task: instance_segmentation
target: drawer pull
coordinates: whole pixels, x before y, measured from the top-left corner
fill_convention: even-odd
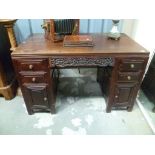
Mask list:
[[[118,98],[117,94],[115,97],[116,98]]]
[[[32,79],[32,82],[35,82],[36,80],[36,78],[34,76]]]
[[[33,65],[29,65],[29,69],[33,69]]]
[[[47,97],[44,97],[44,101],[47,101]]]
[[[131,76],[127,76],[127,79],[130,80],[131,80]]]
[[[133,64],[131,64],[130,67],[133,68],[136,66]]]

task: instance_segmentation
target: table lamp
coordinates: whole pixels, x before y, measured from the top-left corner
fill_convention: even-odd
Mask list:
[[[112,20],[113,24],[111,29],[109,33],[108,34],[108,38],[112,39],[117,40],[120,38],[120,33],[118,29],[118,25],[120,20]]]

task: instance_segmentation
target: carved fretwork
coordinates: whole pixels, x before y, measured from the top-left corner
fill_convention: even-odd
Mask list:
[[[114,59],[110,57],[94,56],[95,57],[91,56],[66,56],[68,57],[62,56],[64,57],[60,56],[55,56],[51,58],[51,67],[72,67],[89,66],[87,67],[91,66],[98,67],[96,66],[100,67],[109,66],[114,66]]]

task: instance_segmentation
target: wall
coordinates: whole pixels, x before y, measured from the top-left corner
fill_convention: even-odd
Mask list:
[[[146,48],[152,53],[150,54],[153,54],[155,47],[154,39],[155,29],[155,21],[154,21],[150,19],[139,19],[141,20],[136,20],[134,25],[133,29],[135,29],[134,35],[134,39],[144,46]]]
[[[21,20],[18,20],[15,25],[14,28],[17,41],[19,43],[25,40],[31,33],[30,29],[30,25],[29,20],[25,19]]]
[[[152,59],[155,52],[155,40],[154,42],[155,38],[154,40],[155,28],[155,21],[154,21],[151,19],[125,19],[127,20],[123,20],[122,32],[124,32],[134,39],[134,40],[140,44],[150,52],[149,61],[149,62],[147,66],[148,68],[149,66],[149,65]]]
[[[124,32],[134,39],[136,41],[143,46],[152,53],[154,50],[155,49],[154,38],[153,34],[155,34],[155,28],[154,30],[155,25],[155,22],[151,21],[153,20],[147,19],[127,19],[123,20],[122,32]]]
[[[122,32],[127,34],[129,36],[134,39],[135,33],[135,29],[134,28],[136,20],[134,19],[123,19],[122,22],[123,23],[122,26]]]
[[[18,44],[19,43],[23,41],[29,36],[34,33],[42,33],[44,32],[42,28],[41,27],[42,22],[43,24],[43,20],[41,19],[18,19],[15,25],[15,32]],[[112,25],[112,21],[109,19],[80,19],[80,33],[102,33],[109,32],[110,30]],[[119,26],[119,27],[120,32],[122,28],[122,21],[120,21]]]

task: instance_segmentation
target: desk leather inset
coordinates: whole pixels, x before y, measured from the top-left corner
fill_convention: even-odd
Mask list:
[[[95,46],[93,47],[63,47],[63,42],[55,43],[51,43],[51,41],[45,40],[43,34],[36,34],[28,39],[25,43],[20,44],[14,51],[12,54],[12,57],[17,76],[23,95],[29,114],[40,111],[48,111],[55,114],[55,105],[57,82],[57,68],[80,67],[98,67],[97,80],[100,84],[104,94],[106,95],[106,111],[109,112],[113,109],[119,108],[120,109],[124,108],[130,111],[132,110],[136,97],[142,81],[142,79],[149,56],[149,52],[141,46],[124,34],[122,34],[120,40],[116,41],[107,39],[107,36],[100,34],[92,35]]]

